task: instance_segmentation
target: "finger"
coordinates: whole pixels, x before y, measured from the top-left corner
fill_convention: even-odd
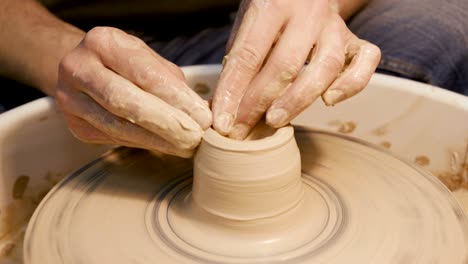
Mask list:
[[[108,144],[117,145],[136,148],[143,148],[139,143],[133,140],[127,140],[115,138],[110,137],[99,130],[83,119],[74,116],[70,114],[67,114],[66,117],[67,122],[71,131],[74,136],[84,142],[96,144]],[[144,148],[154,151],[157,151],[161,153],[173,155],[185,158],[188,158],[194,155],[194,150],[190,150],[178,149],[171,145],[165,144],[162,138],[160,144],[156,144],[155,146],[149,146],[145,145]]]
[[[342,32],[345,25],[341,20],[334,19],[324,29],[314,49],[314,54],[309,63],[282,96],[275,100],[267,112],[266,119],[267,124],[274,127],[281,127],[285,125],[316,100],[329,86],[342,70],[345,61],[344,54],[344,49],[345,43]]]
[[[189,157],[193,155],[193,149],[182,149],[177,147],[158,136],[143,128],[131,123],[126,120],[116,116],[106,110],[85,94],[71,90],[71,89],[62,88],[57,90],[57,100],[64,113],[67,122],[73,135],[84,142],[106,144],[113,144],[159,151],[168,154],[176,155],[182,157]]]
[[[381,55],[380,49],[375,45],[363,40],[359,39],[353,35],[346,49],[347,57],[351,62],[346,68],[344,72],[338,77],[322,96],[323,101],[327,105],[334,105],[358,93],[365,88],[376,69],[379,63]]]
[[[230,137],[238,139],[244,139],[255,125],[262,117],[273,101],[283,93],[287,86],[292,83],[302,68],[313,45],[316,41],[321,30],[324,19],[327,14],[321,11],[328,6],[320,7],[314,6],[327,3],[319,1],[307,1],[310,5],[309,7],[303,6],[304,11],[298,12],[288,23],[281,37],[272,52],[266,63],[251,83],[240,104],[234,126],[229,134]]]
[[[195,121],[182,111],[171,106],[157,97],[140,89],[131,82],[112,71],[102,66],[100,62],[80,53],[86,53],[86,50],[76,52],[72,55],[66,56],[62,61],[59,68],[60,76],[67,76],[72,79],[67,81],[70,83],[78,82],[75,88],[87,94],[109,112],[146,129],[163,138],[179,148],[186,149],[191,149],[197,146],[199,142],[203,132],[200,127]],[[80,59],[77,66],[78,57]]]
[[[111,28],[95,29],[96,33],[90,31],[84,41],[84,44],[87,48],[94,49],[97,54],[104,65],[116,72],[142,89],[160,98],[164,101],[172,106],[181,110],[192,117],[204,130],[211,126],[212,120],[211,112],[204,101],[185,83],[185,79],[181,71],[173,68],[176,66],[162,58],[149,48],[144,42],[139,39],[129,35],[120,30]],[[106,42],[105,52],[97,49]]]
[[[228,134],[231,127],[241,99],[247,88],[254,76],[259,70],[272,44],[286,19],[281,11],[281,8],[275,0],[267,3],[264,1],[251,1],[247,11],[245,13],[231,50],[227,56],[223,70],[220,76],[213,100],[213,113],[214,117],[213,126],[217,131],[224,135]]]

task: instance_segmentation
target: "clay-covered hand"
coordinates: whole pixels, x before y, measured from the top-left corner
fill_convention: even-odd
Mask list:
[[[187,86],[184,75],[178,67],[162,58],[139,39],[115,28],[99,27],[89,31],[79,45],[61,60],[56,93],[56,101],[63,112],[70,129],[74,135],[85,142],[113,144],[142,148],[185,157],[191,156],[195,147],[199,144],[204,130],[211,126],[212,115],[207,103]]]
[[[333,105],[350,97],[362,90],[367,84],[375,70],[380,59],[380,51],[378,47],[357,37],[349,30],[337,11],[330,6],[327,0],[297,0],[293,1],[281,0],[243,0],[227,48],[227,54],[223,63],[223,68],[213,100],[212,109],[214,116],[214,128],[222,134],[238,139],[244,138],[255,124],[266,114],[266,123],[274,127],[281,127],[288,123],[321,95],[326,105]]]

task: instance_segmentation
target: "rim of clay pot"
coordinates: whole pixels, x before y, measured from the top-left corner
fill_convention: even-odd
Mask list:
[[[281,147],[291,140],[294,136],[294,131],[293,126],[289,125],[278,129],[271,135],[266,136],[259,139],[243,140],[238,140],[230,138],[223,136],[210,127],[206,132],[203,137],[204,142],[215,148],[237,152],[254,151],[263,151]]]

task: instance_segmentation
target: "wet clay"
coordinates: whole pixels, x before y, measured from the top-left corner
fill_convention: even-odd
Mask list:
[[[58,184],[43,200],[31,220],[26,234],[24,255],[26,263],[168,263],[425,263],[466,263],[468,259],[468,221],[460,207],[447,189],[431,175],[409,162],[402,161],[385,150],[345,136],[299,128],[286,127],[278,130],[251,134],[250,141],[241,143],[222,137],[213,131],[208,131],[193,161],[179,158],[158,155],[142,150],[121,148],[84,167]]]
[[[194,159],[193,197],[196,204],[205,210],[218,216],[232,220],[254,220],[276,216],[289,210],[301,201],[303,193],[301,176],[300,153],[294,138],[293,128],[290,126],[282,128],[273,133],[266,127],[257,127],[245,142],[227,138],[210,129],[205,133],[204,138]]]

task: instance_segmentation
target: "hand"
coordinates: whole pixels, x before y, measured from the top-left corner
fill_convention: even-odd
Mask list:
[[[362,90],[367,84],[376,68],[380,58],[380,50],[374,45],[358,38],[348,29],[344,21],[328,4],[328,0],[297,0],[293,1],[279,0],[244,0],[241,5],[227,49],[224,65],[213,100],[214,128],[222,134],[238,139],[245,138],[253,126],[266,114],[266,124],[277,128],[285,125],[321,96],[326,105],[333,105],[350,97]]]
[[[211,126],[211,113],[206,102],[201,99],[195,92],[186,85],[184,76],[178,67],[162,58],[139,39],[115,28],[98,27],[89,31],[79,45],[61,60],[56,93],[56,100],[63,113],[72,133],[82,141],[96,143],[116,144],[153,150],[185,157],[191,156],[195,147],[199,144],[204,130]]]

